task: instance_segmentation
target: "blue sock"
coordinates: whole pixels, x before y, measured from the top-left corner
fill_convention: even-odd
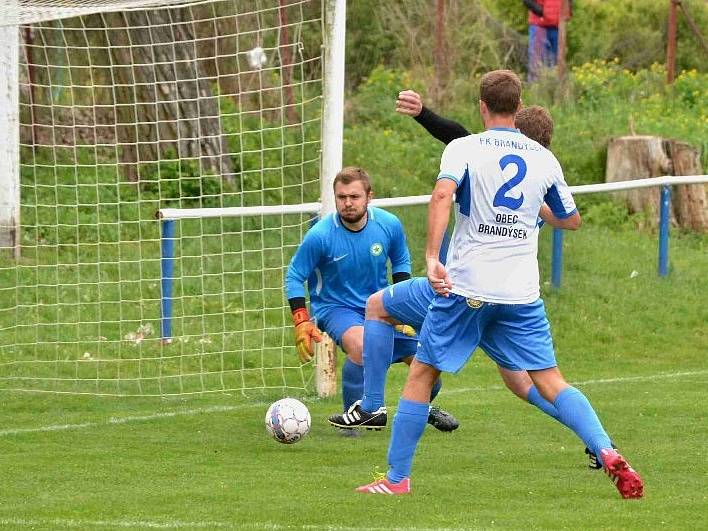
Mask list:
[[[346,412],[353,403],[362,398],[363,390],[363,366],[357,365],[347,358],[342,368],[342,394],[344,409]]]
[[[600,458],[600,450],[613,447],[609,437],[602,426],[596,413],[585,396],[577,388],[569,387],[560,392],[556,398],[554,404],[558,412],[560,421],[574,431],[591,451]]]
[[[388,453],[389,470],[387,476],[390,481],[395,483],[399,482],[410,475],[411,466],[417,444],[425,429],[428,417],[429,403],[424,403],[412,401],[401,398],[398,405],[398,409],[394,419],[391,438]]]
[[[528,393],[527,400],[531,404],[535,406],[548,415],[555,419],[560,421],[559,413],[555,406],[541,395],[535,385],[532,385]]]
[[[431,392],[430,401],[432,402],[439,393],[442,387],[442,380],[439,376],[438,378],[434,384],[432,389]]]
[[[384,397],[387,372],[391,363],[394,347],[394,327],[387,323],[375,320],[364,320],[364,334],[363,357],[364,362],[363,385],[363,398],[361,407],[364,411],[373,412],[384,405]]]

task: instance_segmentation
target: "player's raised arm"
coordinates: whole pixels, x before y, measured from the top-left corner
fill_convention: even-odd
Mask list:
[[[311,341],[319,342],[322,338],[321,332],[310,319],[306,305],[304,283],[316,267],[321,255],[321,241],[312,231],[307,233],[303,241],[290,262],[286,276],[286,291],[292,314],[298,357],[303,364],[312,358],[314,352]]]
[[[448,144],[453,140],[466,136],[470,134],[462,125],[457,122],[441,117],[423,105],[422,100],[420,95],[414,91],[410,90],[406,90],[399,93],[396,105],[396,111],[402,114],[407,115],[412,117],[421,125],[435,138],[443,143]]]

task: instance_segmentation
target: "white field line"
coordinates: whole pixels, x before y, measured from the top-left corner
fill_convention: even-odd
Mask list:
[[[88,428],[111,425],[118,425],[142,421],[147,421],[165,418],[171,418],[179,416],[188,416],[224,412],[253,407],[256,404],[246,404],[238,406],[213,406],[193,409],[154,413],[145,415],[120,417],[111,417],[106,421],[71,424],[50,425],[33,428],[19,428],[0,430],[0,437],[4,436],[21,434],[26,433],[61,431]],[[261,403],[258,407],[262,407]]]
[[[693,376],[708,375],[708,369],[705,370],[661,373],[650,375],[597,379],[592,379],[583,381],[569,382],[575,386],[634,382],[637,381],[651,381],[665,379],[680,378],[686,376]],[[458,394],[472,392],[506,389],[505,385],[498,384],[489,386],[468,387],[455,389],[449,389],[444,391],[444,395]]]
[[[184,528],[191,529],[198,528],[215,529],[257,529],[270,530],[293,529],[339,531],[389,531],[391,527],[353,527],[322,525],[310,525],[294,526],[271,523],[251,523],[239,524],[231,522],[207,521],[180,521],[122,520],[94,520],[72,519],[42,519],[0,518],[0,526],[28,527],[45,526],[53,526],[59,528],[74,528],[85,529],[91,527],[103,527],[149,529],[180,529]],[[398,527],[411,531],[456,531],[469,528],[446,528]]]
[[[51,425],[29,428],[13,428],[0,430],[0,437],[10,436],[28,433],[63,431],[126,424],[134,422],[148,421],[169,418],[235,411],[244,409],[261,408],[268,405],[262,402],[230,406],[211,406],[207,407],[156,413],[138,416],[112,417],[104,421]],[[662,373],[649,375],[587,380],[570,383],[578,386],[621,383],[640,381],[650,381],[695,376],[708,375],[708,369],[704,370]],[[506,389],[502,384],[487,386],[469,387],[445,390],[446,395],[460,394],[472,392],[491,391]]]
[[[299,526],[270,523],[253,523],[239,524],[231,522],[207,521],[188,521],[110,520],[53,519],[28,519],[16,518],[6,519],[0,518],[0,526],[9,525],[21,527],[48,526],[46,525],[68,528],[103,527],[167,529],[193,528],[260,529],[269,530],[292,529],[337,531],[390,531],[390,527],[357,527],[322,525],[305,525]],[[396,529],[403,529],[411,531],[450,531],[468,530],[472,528],[450,528],[400,527]]]
[[[119,520],[94,520],[72,519],[44,519],[0,518],[0,526],[27,527],[48,526],[56,528],[72,528],[85,529],[91,527],[110,527],[114,528],[157,529],[202,528],[210,529],[219,528],[238,528],[234,523],[209,521],[201,522],[175,521]]]

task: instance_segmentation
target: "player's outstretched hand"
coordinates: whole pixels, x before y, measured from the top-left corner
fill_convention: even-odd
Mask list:
[[[322,333],[319,329],[310,319],[306,308],[298,308],[293,311],[293,322],[295,329],[295,333],[296,347],[299,359],[303,363],[310,361],[314,353],[312,341],[319,342],[322,340]]]
[[[421,112],[423,106],[421,96],[414,91],[410,90],[400,91],[396,104],[396,112],[414,117],[418,116]]]
[[[315,324],[308,320],[298,324],[295,329],[296,346],[299,358],[302,363],[306,363],[312,359],[314,352],[312,344],[312,341],[319,342],[322,340],[322,333]]]
[[[407,336],[412,337],[416,336],[416,333],[414,328],[409,325],[403,324],[398,324],[400,325],[395,325],[395,330]]]
[[[426,258],[427,268],[427,277],[434,291],[439,294],[448,297],[452,286],[448,274],[443,264],[436,258]]]

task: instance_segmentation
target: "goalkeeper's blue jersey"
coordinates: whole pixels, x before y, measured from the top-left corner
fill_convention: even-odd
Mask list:
[[[304,283],[307,279],[311,310],[316,315],[323,313],[334,307],[344,307],[363,312],[368,297],[388,285],[387,272],[387,263],[390,259],[392,273],[411,272],[411,259],[401,221],[393,214],[375,207],[369,207],[367,224],[360,231],[354,232],[346,228],[341,222],[338,213],[327,216],[314,225],[305,236],[289,265],[286,280],[286,290],[288,299],[305,296]]]

